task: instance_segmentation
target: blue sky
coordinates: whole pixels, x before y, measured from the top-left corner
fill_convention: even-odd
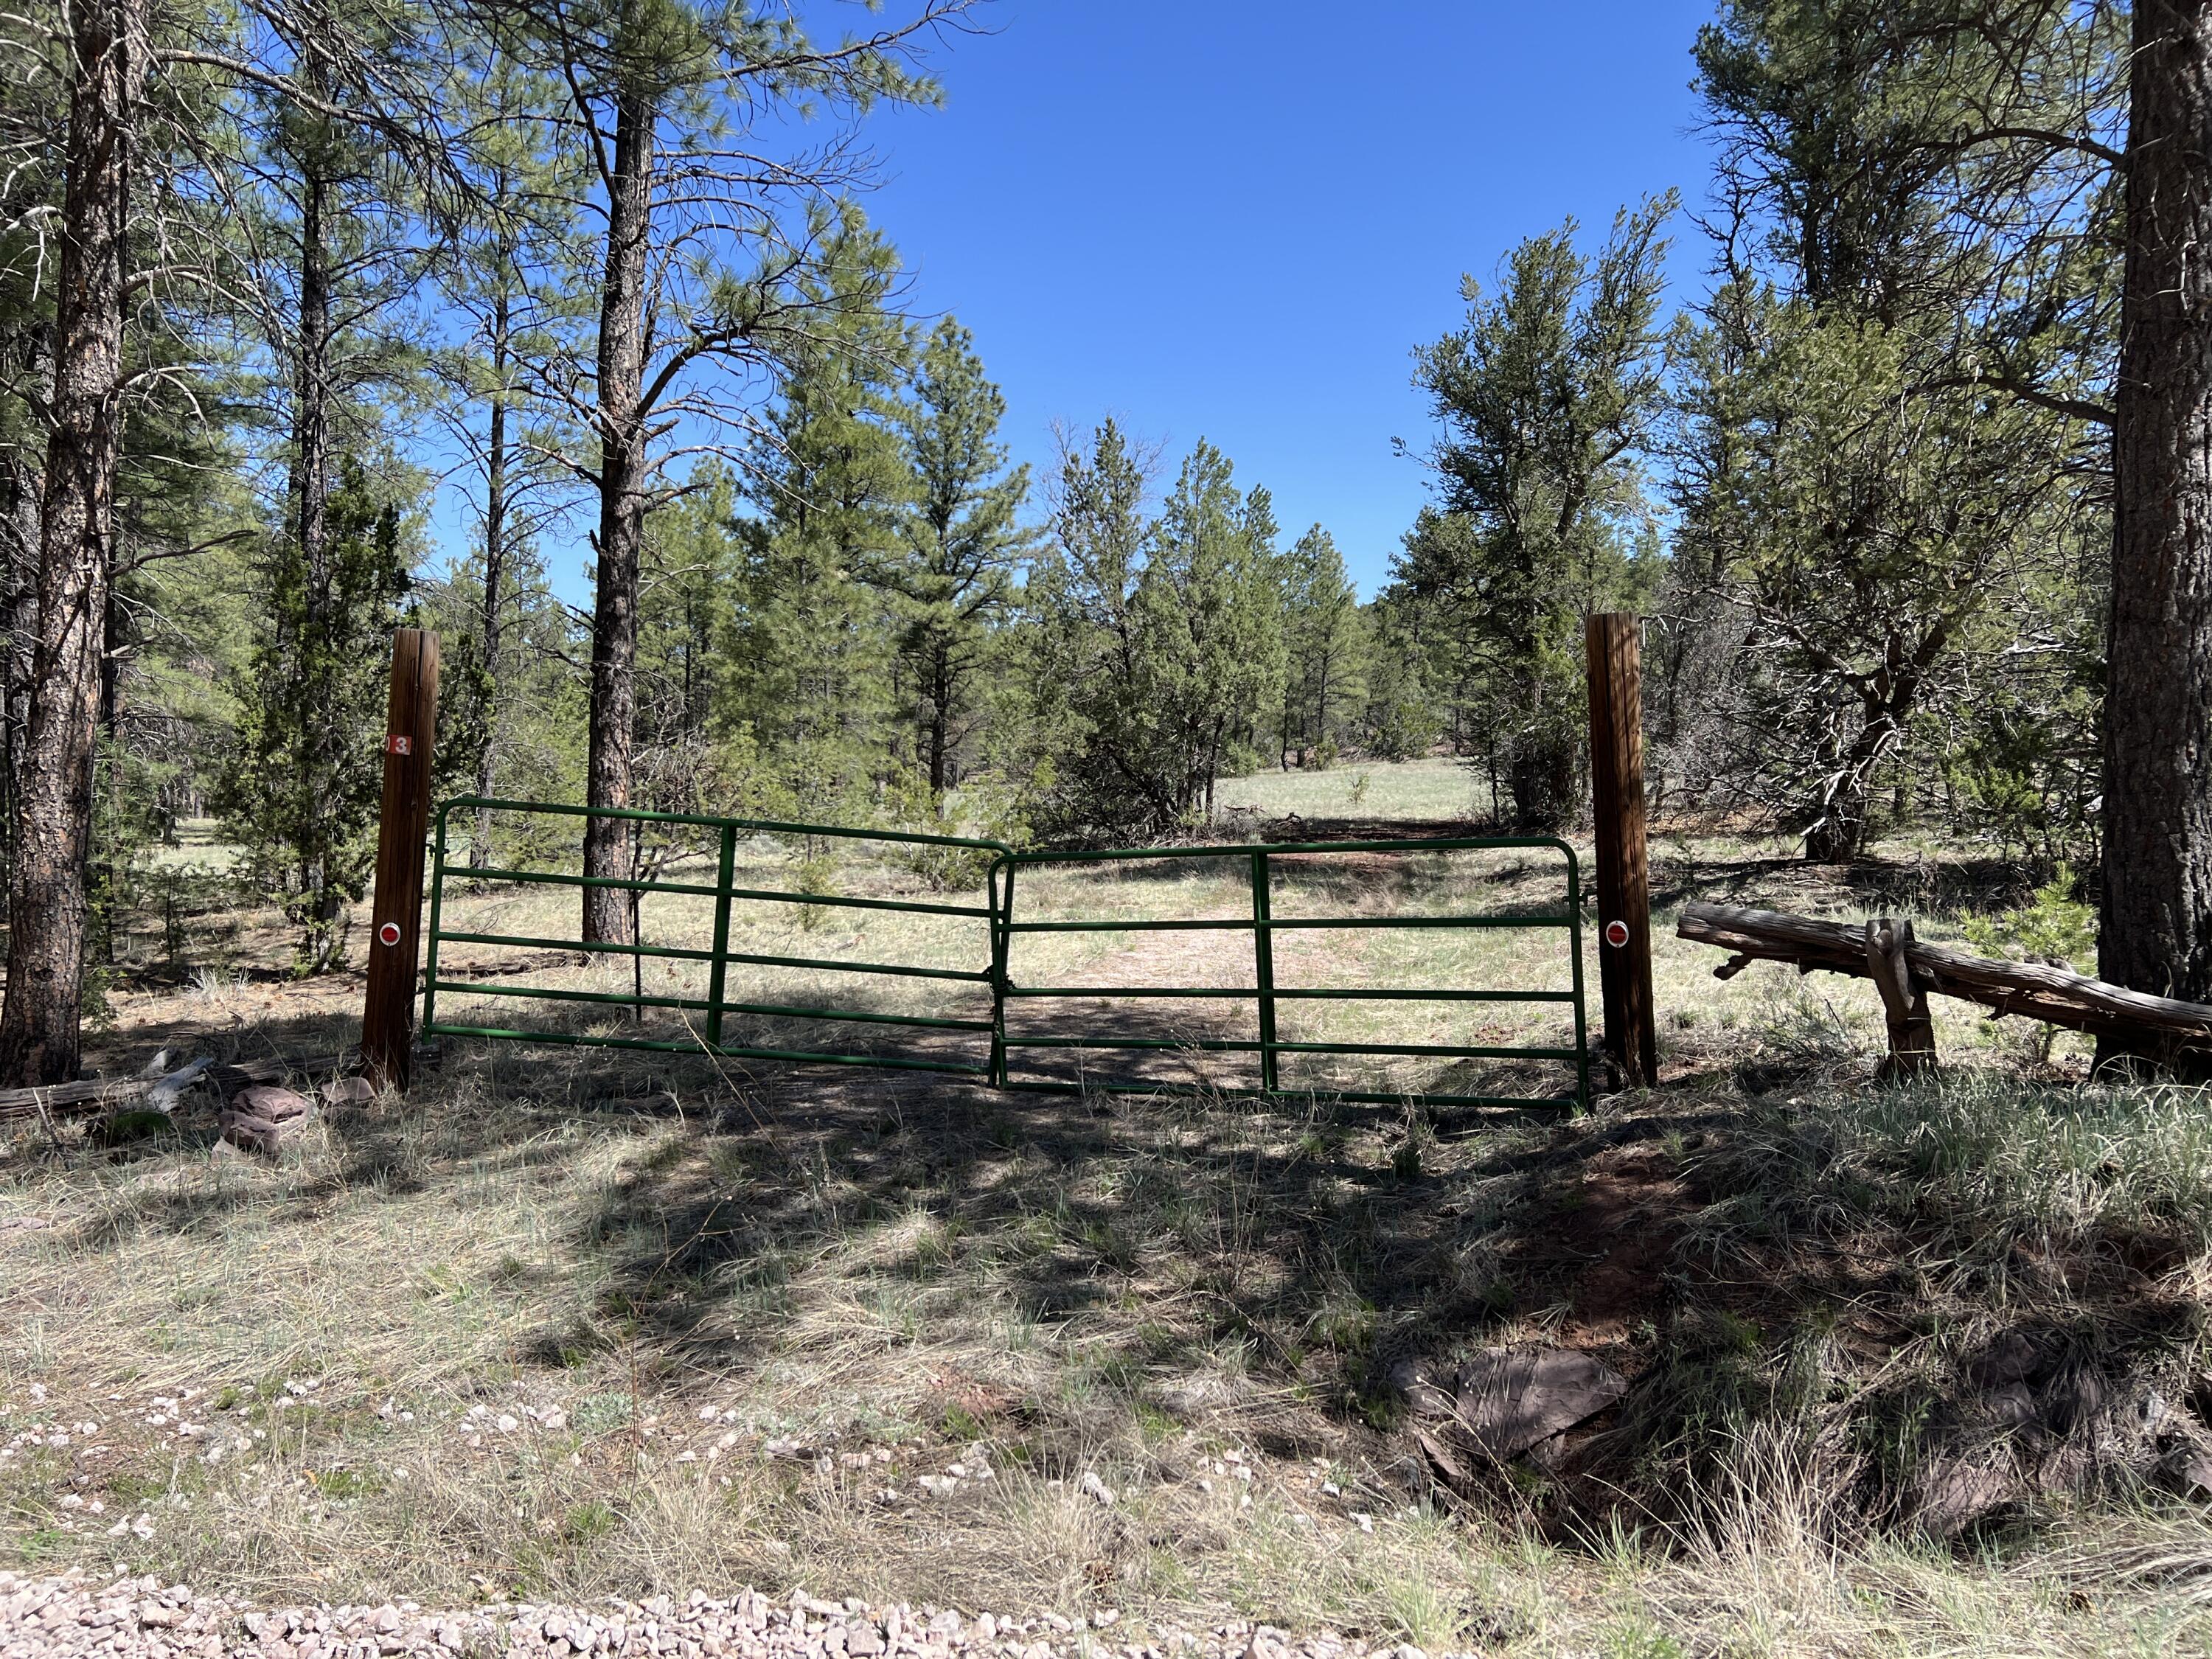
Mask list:
[[[1410,349],[1457,324],[1461,273],[1487,278],[1511,245],[1572,215],[1598,235],[1620,204],[1673,186],[1699,204],[1710,162],[1690,82],[1689,47],[1713,0],[1589,0],[1577,8],[1510,0],[1376,0],[1352,8],[1305,0],[993,0],[989,35],[953,40],[933,59],[949,94],[944,110],[878,116],[869,127],[887,175],[866,205],[911,266],[910,308],[958,315],[1009,401],[1007,434],[1018,458],[1048,465],[1054,419],[1086,428],[1108,414],[1165,448],[1168,465],[1203,435],[1229,453],[1243,483],[1267,483],[1290,535],[1318,520],[1334,532],[1364,593],[1371,593],[1427,488],[1421,467],[1392,453],[1393,436],[1424,443],[1431,431],[1423,397],[1410,386]],[[1678,289],[1696,289],[1705,257],[1692,228],[1679,222],[1672,270]]]
[[[1689,86],[1691,44],[1717,0],[1587,0],[1574,9],[1532,0],[1375,0],[1352,8],[1308,0],[988,0],[985,34],[950,37],[930,58],[949,95],[944,109],[878,111],[865,128],[883,173],[864,203],[910,269],[904,305],[917,316],[958,315],[1008,400],[1007,442],[1041,477],[1052,465],[1055,421],[1084,431],[1109,414],[1173,464],[1203,436],[1229,454],[1243,484],[1267,484],[1287,537],[1317,521],[1330,528],[1364,596],[1372,596],[1427,489],[1427,474],[1391,440],[1424,447],[1433,433],[1424,397],[1411,386],[1411,349],[1459,324],[1461,273],[1487,280],[1512,245],[1573,215],[1595,240],[1620,205],[1674,186],[1698,206],[1711,161]],[[583,514],[546,548],[556,591],[589,608]],[[1692,227],[1678,219],[1671,270],[1678,303],[1699,289],[1706,255]],[[825,35],[852,21],[849,7],[811,0],[806,9]],[[433,532],[451,555],[464,533],[444,501]]]

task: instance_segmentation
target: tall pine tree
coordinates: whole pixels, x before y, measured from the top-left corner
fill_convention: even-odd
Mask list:
[[[985,377],[969,332],[947,318],[933,331],[920,358],[910,398],[899,420],[912,477],[909,499],[897,518],[896,555],[878,566],[877,580],[892,598],[902,667],[902,698],[933,805],[941,807],[956,757],[981,716],[978,678],[987,672],[997,629],[1011,606],[1014,571],[1026,552],[1027,538],[1018,520],[1029,488],[1026,465],[1007,470],[1007,449],[998,435],[1006,405],[999,389]]]

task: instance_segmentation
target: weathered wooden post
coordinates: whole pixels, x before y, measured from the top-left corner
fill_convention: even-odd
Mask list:
[[[365,1076],[377,1086],[407,1087],[411,1066],[414,1007],[436,714],[439,653],[437,635],[425,629],[399,629],[394,635],[385,750],[381,814],[372,908],[372,930],[361,1048]]]
[[[1585,618],[1592,751],[1601,994],[1605,1047],[1631,1086],[1650,1086],[1657,1079],[1640,700],[1640,623],[1636,615],[1593,612]]]
[[[1869,972],[1884,1006],[1889,1048],[1880,1073],[1886,1079],[1911,1077],[1934,1071],[1937,1064],[1936,1043],[1926,988],[1915,976],[1908,957],[1915,940],[1912,922],[1881,918],[1865,923],[1866,957]]]

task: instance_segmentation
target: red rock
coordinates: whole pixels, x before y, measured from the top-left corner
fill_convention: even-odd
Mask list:
[[[275,1085],[252,1085],[240,1090],[231,1102],[233,1109],[247,1115],[279,1124],[309,1114],[313,1109],[310,1100],[294,1091]]]

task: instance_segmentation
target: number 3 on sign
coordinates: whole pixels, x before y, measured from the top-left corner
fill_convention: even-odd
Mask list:
[[[387,734],[386,748],[388,754],[399,757],[411,756],[411,738],[408,734]]]

